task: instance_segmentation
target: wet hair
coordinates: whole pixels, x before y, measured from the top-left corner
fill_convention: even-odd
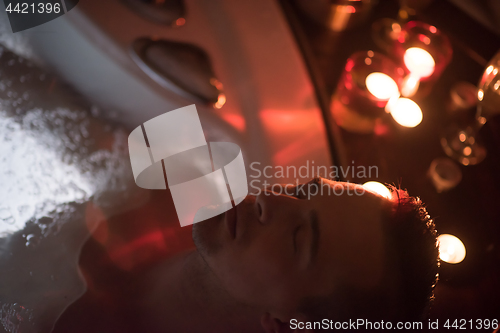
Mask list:
[[[392,256],[393,262],[399,274],[399,294],[401,310],[399,316],[410,319],[421,319],[427,313],[434,298],[433,292],[438,279],[439,257],[435,225],[420,198],[409,196],[407,192],[403,190],[392,188],[393,200],[392,210],[387,228],[388,234],[388,248],[394,252]]]
[[[410,197],[406,191],[389,186],[392,192],[392,197],[383,213],[383,226],[386,237],[385,244],[386,251],[384,277],[380,285],[369,290],[361,290],[346,286],[339,286],[334,293],[324,297],[304,299],[298,311],[306,315],[310,321],[319,321],[326,319],[337,321],[346,321],[360,319],[364,319],[376,321],[419,321],[424,319],[429,309],[433,299],[433,291],[437,281],[439,262],[435,226],[420,198]]]

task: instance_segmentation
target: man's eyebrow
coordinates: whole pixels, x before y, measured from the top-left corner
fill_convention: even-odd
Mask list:
[[[318,251],[319,245],[320,232],[319,228],[319,224],[316,210],[312,210],[310,215],[312,235],[311,247],[310,252],[310,265],[314,263],[316,259]]]

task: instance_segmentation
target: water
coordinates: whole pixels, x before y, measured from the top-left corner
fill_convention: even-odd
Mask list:
[[[128,157],[127,132],[96,118],[98,108],[91,106],[52,76],[6,49],[0,46],[0,270],[0,323],[7,332],[41,332],[50,331],[56,320],[65,308],[81,295],[86,288],[78,267],[79,253],[91,230],[97,225],[98,217],[102,219],[139,205],[147,199],[146,193],[135,186]],[[99,209],[100,215],[92,214]]]

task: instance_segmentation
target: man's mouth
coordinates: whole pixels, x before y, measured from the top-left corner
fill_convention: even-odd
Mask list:
[[[237,211],[236,207],[233,207],[233,208],[227,211],[225,215],[225,223],[232,238],[234,239],[236,238],[237,222]]]

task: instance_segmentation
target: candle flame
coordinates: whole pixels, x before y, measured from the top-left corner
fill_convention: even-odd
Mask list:
[[[381,100],[388,100],[395,95],[399,95],[399,91],[398,87],[396,83],[389,75],[383,73],[377,72],[369,74],[366,78],[365,83],[367,88],[369,92],[377,98]]]
[[[406,67],[412,74],[421,78],[429,77],[434,73],[435,67],[435,62],[433,58],[430,53],[421,48],[415,47],[407,49],[404,55],[404,62]]]
[[[421,110],[417,103],[407,98],[399,98],[398,100],[391,104],[388,109],[395,121],[402,126],[407,127],[415,127],[420,124],[423,118],[423,115]]]

